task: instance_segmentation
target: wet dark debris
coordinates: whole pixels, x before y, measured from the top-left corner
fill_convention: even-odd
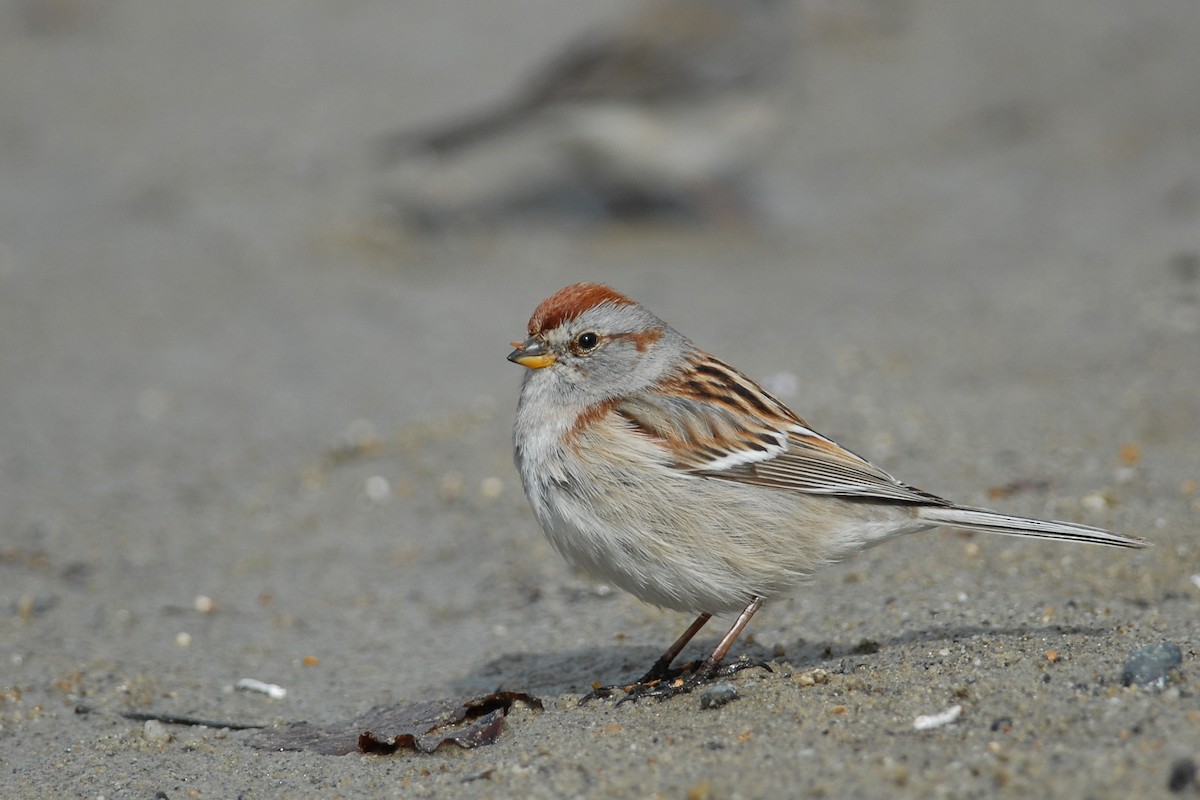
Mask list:
[[[519,703],[538,710],[543,708],[541,701],[525,693],[499,691],[488,695],[463,701],[447,699],[404,705],[378,706],[359,716],[349,720],[323,725],[300,722],[261,732],[250,741],[251,746],[259,749],[282,751],[306,751],[332,755],[343,755],[356,752],[380,755],[390,755],[402,750],[429,754],[449,743],[467,749],[493,744],[503,731],[505,719],[514,705]]]

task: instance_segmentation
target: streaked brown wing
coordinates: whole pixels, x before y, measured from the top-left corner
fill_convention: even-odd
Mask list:
[[[926,505],[950,505],[946,500],[900,482],[884,471],[833,442],[812,432],[794,430],[787,438],[788,449],[768,459],[717,470],[695,470],[699,473],[709,477],[807,493]]]
[[[810,429],[797,415],[743,374],[715,358],[697,351],[681,374],[661,392],[624,398],[612,408],[636,429],[661,441],[671,452],[675,468],[702,476],[806,493],[925,505],[950,505],[947,501],[902,483],[864,459]]]

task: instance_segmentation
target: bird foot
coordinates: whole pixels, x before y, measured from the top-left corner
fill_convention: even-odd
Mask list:
[[[636,683],[620,686],[597,686],[580,700],[580,706],[594,699],[608,699],[616,696],[618,692],[625,692],[617,701],[616,705],[652,697],[661,701],[676,696],[689,693],[701,686],[719,678],[728,677],[749,668],[762,668],[769,672],[773,671],[767,661],[740,659],[728,664],[713,664],[707,661],[693,661],[678,667],[665,668],[657,665]]]

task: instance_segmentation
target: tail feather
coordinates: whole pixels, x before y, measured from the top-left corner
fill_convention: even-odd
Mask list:
[[[1100,528],[1069,522],[1037,519],[1010,515],[983,509],[958,506],[925,506],[918,511],[920,518],[934,524],[1000,534],[1130,548],[1143,548],[1152,544],[1139,537],[1117,533]]]

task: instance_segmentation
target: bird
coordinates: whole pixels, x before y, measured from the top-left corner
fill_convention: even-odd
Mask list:
[[[534,515],[551,544],[571,565],[658,607],[697,614],[695,620],[627,692],[629,697],[673,697],[740,667],[721,665],[731,646],[766,600],[790,593],[822,566],[888,540],[938,526],[1032,538],[1130,548],[1148,547],[1146,539],[1073,522],[1036,519],[959,504],[905,483],[821,433],[743,373],[701,349],[645,307],[604,284],[585,282],[567,286],[540,303],[529,319],[526,339],[514,342],[508,360],[525,368],[513,427],[514,460]],[[673,667],[676,657],[714,614],[736,613],[736,620],[699,665]]]
[[[385,166],[423,152],[445,158],[536,122],[550,132],[551,146],[563,154],[587,186],[615,202],[633,198],[685,195],[719,186],[740,176],[772,139],[778,127],[778,89],[788,73],[789,54],[795,37],[788,19],[790,0],[655,0],[639,8],[626,23],[611,30],[587,32],[567,44],[528,78],[522,87],[494,105],[444,123],[379,136],[375,149],[378,163]]]

